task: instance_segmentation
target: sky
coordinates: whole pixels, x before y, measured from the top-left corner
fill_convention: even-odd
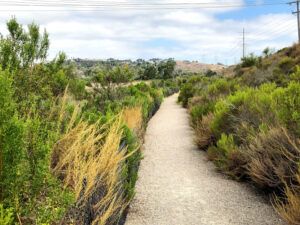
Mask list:
[[[213,5],[232,5],[236,7],[217,8],[185,7],[173,7],[167,9],[159,6],[144,10],[133,8],[107,8],[99,10],[78,10],[71,7],[57,8],[41,6],[29,7],[23,6],[30,3],[42,1],[28,0],[0,0],[0,33],[6,36],[6,21],[14,15],[20,23],[25,25],[34,22],[40,25],[42,29],[46,29],[50,36],[50,42],[49,59],[55,57],[59,51],[64,51],[69,58],[108,59],[106,58],[129,59],[173,58],[179,60],[190,60],[206,63],[222,63],[227,65],[237,63],[242,56],[242,32],[245,28],[246,54],[254,53],[259,55],[267,47],[277,50],[297,42],[297,18],[292,13],[295,7],[287,4],[273,5],[275,3],[285,3],[285,0],[172,0],[92,0],[84,2],[109,4],[120,2],[127,4],[146,4],[150,2],[159,4],[190,3],[202,3]],[[241,7],[245,5],[262,4],[264,6],[254,7]],[[46,0],[45,2],[56,4],[58,0]],[[75,0],[67,0],[62,2],[78,2]],[[22,3],[21,6],[7,3]]]

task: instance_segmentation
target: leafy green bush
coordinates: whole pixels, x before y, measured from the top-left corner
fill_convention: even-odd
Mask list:
[[[244,68],[245,67],[251,67],[257,65],[259,61],[258,57],[253,54],[252,52],[250,55],[242,58],[242,60],[241,58],[242,62],[241,66]]]
[[[282,71],[282,72],[286,74],[292,71],[292,70],[295,65],[295,61],[291,58],[287,56],[285,57],[284,57],[279,61],[278,66]]]
[[[229,134],[231,135],[222,134],[220,139],[218,140],[216,149],[218,152],[218,157],[216,157],[215,161],[214,161],[219,168],[225,170],[225,169],[228,165],[228,162],[229,156],[232,152],[236,151],[237,148],[234,141],[233,135]]]
[[[294,81],[289,84],[287,88],[279,88],[275,90],[273,94],[274,103],[274,108],[276,108],[276,112],[280,120],[286,125],[289,130],[298,135],[300,135],[300,83],[298,82],[294,82]]]
[[[138,149],[138,145],[139,143],[136,136],[135,135],[129,128],[125,127],[124,128],[124,137],[123,141],[124,145],[126,144],[128,151],[129,154],[134,153],[127,159],[126,160],[126,165],[123,169],[123,170],[122,174],[125,180],[124,183],[124,188],[126,197],[130,200],[132,199],[135,193],[135,186],[138,176],[138,170],[140,161],[142,157],[142,155],[140,151],[135,151]]]
[[[181,104],[185,107],[187,107],[189,98],[192,98],[194,95],[195,89],[194,91],[194,86],[192,84],[188,83],[184,85],[183,85],[180,90],[180,94],[178,99],[180,103],[181,102],[183,103]]]
[[[229,81],[224,79],[216,79],[209,85],[208,85],[207,89],[207,93],[210,98],[211,99],[215,99],[220,97],[221,96],[226,96],[236,89],[235,84],[233,81]]]
[[[217,101],[215,108],[215,119],[212,125],[212,129],[219,138],[222,132],[227,134],[232,133],[238,134],[240,132],[239,128],[245,127],[249,128],[250,127],[254,129],[254,130],[258,130],[261,124],[265,123],[270,125],[276,123],[276,117],[274,111],[271,93],[277,87],[273,84],[267,84],[263,85],[258,89],[249,88],[243,91],[238,91],[224,100]],[[241,141],[247,137],[240,137]]]
[[[209,70],[205,72],[205,76],[208,77],[212,77],[217,75],[217,72],[213,71],[209,69]]]
[[[294,74],[293,72],[290,76],[290,79],[297,82],[300,82],[300,66],[296,66],[295,69]]]
[[[142,74],[140,78],[143,80],[147,80],[156,79],[158,76],[158,71],[157,67],[153,64],[147,64],[147,65]]]
[[[196,124],[198,122],[196,121],[202,120],[202,117],[207,115],[208,113],[213,111],[214,109],[214,102],[209,102],[205,104],[203,104],[195,105],[189,108],[190,112],[192,124]]]
[[[13,209],[11,208],[5,209],[1,203],[0,205],[0,224],[3,225],[12,225],[14,220],[14,216]]]
[[[13,98],[12,80],[8,72],[0,72],[0,201],[7,197],[17,197],[20,189],[24,185],[23,183],[22,176],[20,176],[20,170],[22,170],[21,163],[24,158],[26,154],[24,150],[23,129],[23,123],[18,117],[16,113],[16,105]],[[14,148],[10,147],[14,145]]]

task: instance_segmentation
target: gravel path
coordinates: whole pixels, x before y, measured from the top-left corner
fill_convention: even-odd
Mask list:
[[[224,176],[216,172],[214,165],[206,160],[205,153],[198,150],[193,141],[193,132],[189,125],[187,111],[176,104],[177,94],[165,99],[160,109],[150,122],[145,136],[144,153],[145,157],[141,164],[136,190],[137,193],[130,207],[126,223],[126,225],[249,225],[272,225],[283,224],[267,201],[246,184],[242,184],[228,179]]]

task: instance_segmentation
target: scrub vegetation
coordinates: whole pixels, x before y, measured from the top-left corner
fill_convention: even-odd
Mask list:
[[[140,150],[144,129],[149,119],[158,109],[164,97],[178,91],[177,81],[173,79],[169,80],[157,81],[152,84],[138,83],[132,86],[130,82],[139,75],[128,65],[115,65],[99,70],[80,72],[77,65],[66,58],[65,53],[60,53],[51,61],[46,60],[50,43],[47,31],[41,32],[38,25],[32,23],[25,28],[13,18],[7,22],[8,35],[0,37],[0,224],[6,225],[18,223],[23,224],[118,224],[123,218],[127,207],[133,195],[140,160],[142,156]],[[173,77],[172,67],[166,61],[166,68],[158,71],[168,71],[168,78]],[[163,77],[166,72],[161,72]]]
[[[300,49],[298,45],[283,49],[275,53],[269,49],[264,50],[262,58],[252,55],[243,58],[241,63],[235,67],[233,74],[222,76],[212,71],[196,75],[177,73],[175,69],[176,62],[172,59],[162,60],[113,60],[99,61],[75,59],[70,61],[62,51],[52,61],[46,60],[50,44],[48,32],[40,30],[39,26],[33,23],[24,28],[14,17],[7,22],[8,35],[0,35],[0,225],[17,224],[123,224],[128,206],[134,195],[138,169],[142,155],[140,148],[147,123],[160,107],[164,97],[180,91],[179,102],[188,109],[192,125],[196,134],[195,141],[200,149],[207,151],[208,158],[214,162],[219,171],[225,173],[235,180],[250,182],[265,193],[269,194],[271,202],[279,214],[291,224],[300,224],[300,57]]]
[[[271,201],[279,214],[291,224],[300,224],[300,166],[300,88],[299,45],[295,45],[289,48],[283,49],[275,53],[266,48],[263,57],[257,57],[253,54],[242,59],[242,63],[235,67],[234,74],[224,77],[199,75],[188,78],[182,86],[179,99],[183,106],[188,108],[191,116],[191,123],[195,130],[196,136],[195,140],[200,149],[207,151],[209,159],[213,161],[219,170],[237,180],[250,182],[271,196]]]

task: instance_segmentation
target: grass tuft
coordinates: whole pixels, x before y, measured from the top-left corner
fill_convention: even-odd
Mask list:
[[[123,200],[121,174],[124,160],[128,157],[126,148],[120,149],[120,144],[123,134],[122,125],[123,123],[121,114],[107,125],[101,127],[98,123],[94,124],[89,124],[82,121],[67,131],[61,140],[56,143],[54,151],[57,155],[53,170],[55,174],[63,180],[65,186],[74,190],[77,202],[75,207],[85,214],[74,219],[80,223],[85,223],[87,213],[92,216],[94,224],[105,224],[109,221],[114,221],[118,220],[121,211],[127,203]],[[69,217],[74,217],[74,215],[69,215]],[[91,218],[86,219],[91,221]]]

